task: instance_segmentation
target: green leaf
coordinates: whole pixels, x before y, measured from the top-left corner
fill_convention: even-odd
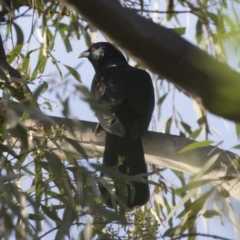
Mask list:
[[[27,75],[29,75],[30,69],[30,58],[28,54],[24,59],[22,63],[21,71],[25,73]]]
[[[38,62],[37,69],[37,73],[43,73],[44,70],[47,62],[47,57],[42,56],[44,57]]]
[[[55,65],[62,80],[62,73],[60,68],[58,64],[58,62],[55,58],[50,52],[49,55],[51,58],[52,63]]]
[[[81,39],[80,38],[79,23],[74,13],[71,13],[70,17],[71,25],[77,37],[77,39]]]
[[[240,149],[240,145],[236,145],[232,148],[235,149]]]
[[[64,30],[65,31],[67,32],[69,28],[69,25],[68,24],[60,23],[58,25],[58,30],[62,30],[64,34]]]
[[[184,35],[186,30],[186,28],[184,27],[180,27],[178,28],[173,28],[172,30],[175,32],[179,35]]]
[[[194,217],[193,216],[198,214],[199,212],[203,207],[206,201],[211,195],[215,190],[215,188],[212,188],[196,200],[187,206],[178,216],[178,218],[180,218],[184,216],[186,213],[188,216],[188,218]]]
[[[167,14],[166,12],[166,18],[169,22],[171,20],[172,16],[174,16],[173,12],[172,14],[171,11],[174,11],[174,4],[172,0],[170,1],[165,2],[167,3],[166,6],[167,7],[166,10]]]
[[[34,1],[38,1],[38,5],[39,4],[37,7],[42,14],[42,29],[44,29],[47,25],[47,21],[48,21],[50,16],[52,16],[52,9],[54,4],[51,0],[51,2],[47,8],[45,10],[44,7],[42,0],[36,0]]]
[[[170,131],[172,123],[172,118],[169,118],[167,121],[165,129],[165,132],[168,134],[170,134]]]
[[[41,85],[40,84],[36,90],[35,90],[33,94],[36,99],[38,96],[46,91],[47,91],[48,87],[48,83],[45,81],[43,81]]]
[[[22,29],[13,21],[12,23],[14,27],[16,32],[17,40],[16,45],[22,45],[24,41],[24,35]]]
[[[61,191],[64,190],[63,194],[73,206],[74,204],[72,197],[72,185],[71,180],[66,169],[66,168],[61,160],[56,154],[45,151],[44,153],[45,157],[48,161],[51,168],[51,170],[54,176],[54,181],[58,187]]]
[[[48,27],[46,30],[47,36],[47,37],[50,43],[54,38],[54,37],[52,33],[49,29]]]
[[[47,101],[43,102],[44,103],[42,104],[47,106],[43,108],[46,109],[47,109],[51,111],[52,113],[52,107],[51,103],[50,103]]]
[[[64,29],[63,31],[60,27],[59,30],[59,32],[66,48],[67,52],[73,51],[72,50],[71,43],[70,42],[67,35],[64,34]]]
[[[0,144],[0,153],[3,154],[1,153],[6,152],[10,154],[15,157],[17,157],[17,154],[13,151],[14,150],[5,145],[1,143]]]
[[[70,234],[70,229],[71,227],[73,222],[77,216],[76,215],[74,209],[72,209],[69,205],[65,210],[63,215],[63,219],[62,224],[57,233],[55,237],[55,239],[65,239],[65,236]]]
[[[239,123],[235,123],[235,128],[236,134],[238,138],[239,141],[240,138],[240,124]]]
[[[66,159],[71,165],[78,166],[78,164],[76,160],[72,155],[72,154],[69,153],[65,151],[64,152]]]
[[[44,5],[42,0],[35,0],[35,4],[37,5],[35,5],[37,9],[41,12],[45,11],[44,10]]]
[[[17,169],[21,168],[21,167],[23,163],[26,159],[26,157],[28,153],[29,148],[28,143],[28,135],[27,130],[24,125],[18,124],[12,129],[13,131],[15,136],[19,138],[21,142],[21,150],[19,155],[18,160],[14,165],[15,168]]]
[[[195,38],[196,38],[198,44],[202,39],[203,35],[203,28],[202,23],[200,19],[199,18],[196,24],[196,34]]]
[[[28,219],[36,221],[40,221],[44,220],[44,216],[43,215],[35,214],[30,214],[32,213],[28,214]]]
[[[231,18],[227,15],[224,15],[223,17],[224,19],[224,23],[225,21],[226,25],[230,26],[231,30],[231,32],[234,32],[235,30],[235,24]]]
[[[221,196],[224,198],[228,198],[230,195],[228,191],[222,187],[221,187],[220,191],[219,191]]]
[[[82,81],[81,82],[81,77],[79,73],[73,68],[67,65],[64,65],[75,79],[81,83]]]
[[[208,146],[214,142],[210,140],[205,140],[200,142],[195,142],[191,144],[188,145],[181,150],[180,149],[179,153],[183,153],[187,151],[194,150],[192,149],[200,148]]]
[[[44,71],[48,58],[43,55],[43,47],[42,47],[39,53],[38,60],[37,64],[32,74],[31,73],[31,78],[34,79],[36,78],[37,74],[42,73]]]
[[[49,163],[45,161],[42,161],[38,163],[42,166],[40,167],[44,169],[48,172],[50,171],[50,167]]]
[[[0,69],[0,79],[6,81],[8,81],[8,78],[5,73],[2,69],[1,67]]]
[[[186,123],[181,121],[181,124],[185,131],[190,135],[192,132],[191,127]]]
[[[52,207],[46,206],[42,204],[41,203],[41,207],[44,213],[58,225],[62,223],[62,221],[58,216],[56,212],[54,211]]]
[[[165,99],[168,95],[168,93],[165,94],[158,99],[157,104],[157,105],[161,105]]]
[[[222,6],[225,8],[227,8],[227,1],[226,0],[222,0]]]
[[[49,52],[49,41],[47,31],[48,31],[48,27],[46,26],[45,25],[43,36],[43,41],[41,45],[43,50],[43,57],[47,57]]]
[[[189,138],[195,139],[199,136],[202,131],[202,128],[200,128],[192,132],[189,136]]]
[[[207,12],[207,14],[217,27],[219,23],[218,19],[218,15],[215,14],[210,12]]]
[[[62,162],[61,160],[56,154],[52,153],[45,151],[47,152],[44,152],[45,157],[48,161],[49,165],[51,168],[53,174],[57,182],[62,183],[62,179],[63,180],[68,178],[68,175],[66,171],[65,167]]]
[[[8,55],[8,63],[11,64],[14,60],[16,57],[17,56],[20,54],[23,46],[21,43],[20,45],[16,45]]]
[[[38,208],[41,201],[41,198],[44,191],[44,187],[45,187],[43,182],[42,173],[42,169],[40,163],[39,165],[39,161],[35,160],[35,178],[36,194],[36,203],[38,206]]]
[[[39,95],[46,91],[48,88],[48,83],[44,81],[35,91],[33,94],[33,96],[36,100],[39,96]]]
[[[192,181],[196,181],[200,180],[202,176],[206,173],[217,160],[219,158],[219,154],[215,154],[211,156],[209,156],[211,157],[207,160],[198,173],[197,173],[192,177]]]
[[[209,210],[205,211],[202,215],[203,217],[208,218],[213,218],[215,216],[221,216],[221,215],[218,211],[214,210]]]
[[[88,160],[88,157],[85,151],[80,145],[77,141],[70,138],[64,137],[65,140],[74,148],[87,160]]]
[[[46,191],[46,193],[49,197],[50,196],[55,199],[59,201],[63,204],[64,204],[64,205],[69,203],[69,199],[67,199],[64,195],[56,193],[57,192],[50,191]]]
[[[4,167],[6,171],[8,174],[6,175],[9,175],[13,173],[14,171],[12,164],[8,161],[7,162],[7,158],[4,162]]]
[[[203,180],[202,180],[191,182],[188,184],[181,187],[182,188],[175,189],[175,193],[179,195],[182,193],[189,191],[189,190],[197,188],[202,186],[210,182],[214,181],[214,179],[205,179]]]
[[[81,30],[82,30],[82,33],[86,44],[89,48],[92,44],[91,37],[89,35],[88,31],[86,31],[86,30],[83,26]]]
[[[197,122],[201,128],[202,125],[207,125],[208,124],[207,121],[206,115],[204,115],[200,117],[197,121]]]

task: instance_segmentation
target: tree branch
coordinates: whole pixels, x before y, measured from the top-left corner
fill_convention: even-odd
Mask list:
[[[163,74],[176,83],[198,96],[202,97],[204,104],[217,113],[220,113],[227,117],[234,119],[239,119],[240,113],[238,110],[240,104],[236,104],[239,100],[234,94],[238,89],[238,84],[236,79],[239,75],[226,66],[217,62],[213,59],[178,36],[171,31],[156,25],[141,17],[122,8],[117,2],[105,0],[77,0],[79,1],[68,0],[69,3],[74,4],[83,15],[88,17],[92,22],[111,38],[129,54],[156,72]],[[148,132],[143,137],[144,152],[148,163],[159,165],[192,174],[199,173],[203,167],[215,154],[220,154],[209,172],[202,178],[216,179],[219,181],[214,184],[219,184],[229,191],[231,195],[240,201],[240,183],[238,178],[227,181],[222,178],[227,175],[238,177],[239,169],[236,169],[232,163],[233,160],[237,161],[237,166],[240,166],[240,161],[239,157],[232,153],[212,146],[196,149],[179,154],[179,150],[195,141],[180,137],[152,132]],[[53,125],[61,125],[65,135],[70,138],[78,140],[81,145],[89,157],[101,157],[104,151],[105,137],[104,131],[95,136],[95,131],[96,123],[92,123],[84,121],[78,121],[54,117],[48,117],[39,112],[39,117],[26,120],[25,125],[31,132],[32,126],[35,130],[39,125],[49,130]],[[6,63],[5,53],[0,40],[0,67],[10,75],[18,78],[20,73]],[[62,149],[57,149],[55,144],[49,141],[49,148],[55,149],[56,154],[65,159],[63,150],[67,150],[77,158],[81,160],[82,156],[74,148],[69,145],[60,143]],[[12,105],[14,111],[24,110],[28,107],[16,103]],[[227,101],[224,91],[227,87],[227,91],[234,89],[231,96]],[[223,97],[221,101],[222,110],[219,110],[218,105],[219,97]],[[30,138],[29,145],[34,148],[34,144]],[[19,140],[16,147],[21,145]],[[44,136],[39,135],[39,137],[44,139]],[[216,88],[218,84],[220,84],[220,88]],[[31,134],[37,134],[33,130]],[[65,126],[72,126],[70,129]],[[225,78],[229,75],[229,79]],[[71,124],[67,123],[71,120]]]
[[[215,155],[219,154],[217,159],[207,174],[201,177],[201,179],[215,179],[214,184],[223,186],[233,197],[240,201],[240,197],[239,193],[240,189],[240,183],[238,178],[239,174],[239,169],[235,169],[232,160],[237,161],[236,165],[240,166],[240,158],[235,154],[213,146],[204,147],[185,152],[180,155],[179,150],[196,141],[177,136],[153,132],[148,132],[142,137],[145,156],[147,163],[157,165],[191,174],[196,174],[200,172],[205,164]],[[31,129],[37,129],[38,127],[42,127],[46,130],[50,130],[52,126],[58,125],[64,131],[64,135],[79,142],[89,158],[97,158],[102,157],[105,143],[105,132],[103,131],[95,135],[96,123],[84,121],[73,120],[57,117],[50,117],[39,113],[39,118],[32,118],[25,121],[25,126]],[[65,160],[66,158],[63,151],[67,151],[73,155],[76,159],[84,159],[82,155],[74,148],[70,145],[59,142],[61,149],[56,149],[56,145],[50,141],[48,141],[48,148],[53,150],[61,159]],[[27,109],[16,102],[12,106],[13,112],[18,112]],[[227,181],[222,178],[226,176],[237,176],[232,180]],[[29,146],[33,148],[35,147],[31,139],[29,139]],[[46,140],[42,135],[38,135],[39,138]],[[35,131],[32,130],[31,137],[35,135]],[[16,147],[20,147],[20,140],[16,146]]]
[[[217,61],[201,50],[185,40],[172,31],[154,23],[121,6],[118,1],[100,0],[61,0],[64,2],[71,5],[83,16],[95,25],[112,42],[123,49],[125,53],[154,72],[174,83],[178,85],[190,93],[206,107],[210,112],[228,119],[240,122],[240,110],[239,112],[240,100],[239,92],[240,86],[240,74],[234,71],[224,64]]]

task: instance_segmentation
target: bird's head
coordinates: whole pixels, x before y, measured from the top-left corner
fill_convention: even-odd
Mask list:
[[[97,42],[99,43],[94,43],[89,49],[85,51],[80,54],[79,58],[83,58],[86,57],[92,64],[96,72],[102,69],[111,66],[109,65],[127,64],[127,62],[123,54],[111,44],[107,42]]]

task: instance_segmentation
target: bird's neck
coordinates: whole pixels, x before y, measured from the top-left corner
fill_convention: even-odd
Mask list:
[[[98,72],[104,69],[112,67],[125,66],[129,65],[128,64],[128,62],[124,59],[119,59],[119,57],[110,57],[112,58],[107,57],[109,58],[104,58],[100,61],[94,61],[90,59],[89,59],[93,66],[96,72]]]
[[[106,64],[103,66],[103,70],[104,69],[112,67],[116,67],[125,66],[129,64],[125,62],[110,62]]]
[[[127,61],[124,61],[117,59],[112,58],[114,59],[109,59],[109,60],[104,62],[104,64],[102,64],[102,69],[104,69],[112,67],[124,66],[128,65]]]

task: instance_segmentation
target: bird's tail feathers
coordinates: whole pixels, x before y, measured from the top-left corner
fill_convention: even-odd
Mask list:
[[[107,206],[113,208],[118,205],[125,206],[128,208],[133,208],[137,206],[142,206],[148,201],[149,197],[149,185],[143,182],[139,182],[143,179],[139,177],[138,181],[130,181],[123,175],[133,176],[138,174],[142,174],[147,173],[147,168],[145,162],[143,149],[142,145],[141,138],[134,141],[131,141],[127,136],[121,137],[117,136],[110,133],[107,133],[105,148],[103,159],[103,165],[111,168],[117,171],[103,171],[101,175],[102,179],[99,189],[101,194],[104,198]],[[145,179],[148,177],[144,177]]]

